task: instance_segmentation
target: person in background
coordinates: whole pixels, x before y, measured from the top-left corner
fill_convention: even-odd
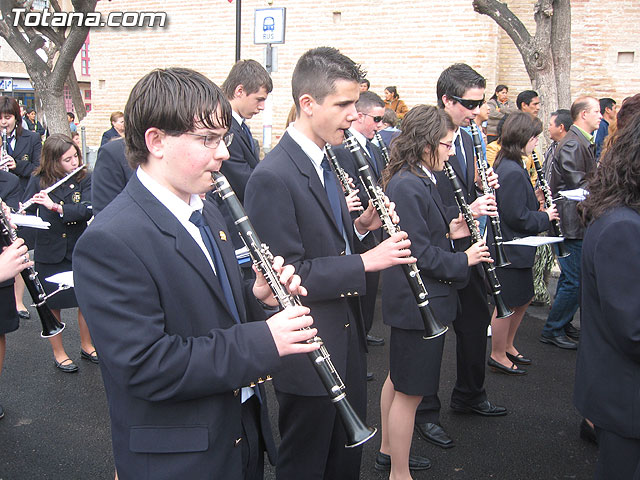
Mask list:
[[[359,82],[359,87],[361,92],[368,91],[370,88],[370,82],[368,79],[364,78],[362,78]]]
[[[380,136],[387,147],[389,149],[392,140],[398,135],[399,135],[400,131],[397,127],[398,122],[398,118],[395,112],[389,108],[385,108],[384,114],[382,119],[382,123],[384,128],[379,131]]]
[[[487,138],[487,145],[497,140],[498,136],[497,128],[498,124],[505,114],[507,114],[516,109],[515,105],[508,99],[508,86],[499,83],[496,87],[493,95],[487,103],[489,110],[486,132]]]
[[[640,269],[640,142],[640,111],[636,113],[624,127],[619,126],[617,138],[601,158],[595,173],[586,186],[590,195],[577,207],[582,221],[587,226],[582,246],[581,297],[581,339],[578,351],[574,392],[574,404],[581,414],[593,422],[599,450],[595,480],[623,480],[640,478],[640,418],[637,413],[640,409],[640,341],[640,285],[637,280]]]
[[[394,111],[398,117],[400,121],[408,111],[408,108],[403,100],[400,99],[396,86],[387,86],[384,91],[384,97],[385,107],[390,109]]]
[[[110,116],[110,120],[112,127],[108,130],[104,132],[101,141],[101,146],[113,139],[119,138],[124,136],[125,130],[124,114],[119,111],[115,111]]]
[[[71,133],[75,132],[77,131],[77,127],[75,123],[75,114],[72,112],[67,112],[67,116]]]
[[[42,125],[37,119],[36,111],[32,108],[28,108],[24,117],[22,117],[26,120],[27,128],[31,131],[33,131],[39,135],[41,139],[45,133],[45,129]]]
[[[595,135],[596,155],[596,160],[598,161],[601,155],[604,143],[609,133],[609,128],[611,123],[615,122],[617,111],[618,113],[618,107],[614,99],[610,98],[602,98],[599,100],[601,115],[602,113],[602,119],[598,129]]]
[[[76,144],[81,151],[82,149],[82,144],[80,135],[76,130],[71,136],[71,137],[73,141],[75,145]]]

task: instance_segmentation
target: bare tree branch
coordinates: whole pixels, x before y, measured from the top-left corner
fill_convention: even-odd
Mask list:
[[[495,0],[473,0],[473,7],[476,12],[490,17],[507,33],[522,54],[522,49],[527,49],[531,41],[531,36],[526,27],[520,20],[509,8],[506,4]]]

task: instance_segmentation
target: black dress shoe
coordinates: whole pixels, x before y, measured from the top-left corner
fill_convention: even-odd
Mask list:
[[[30,313],[26,310],[19,310],[18,313],[19,318],[24,319],[29,319],[30,317]]]
[[[374,373],[372,372],[367,372],[366,375],[366,380],[368,381],[372,381],[374,378]]]
[[[503,416],[507,414],[507,410],[505,407],[494,405],[486,399],[485,401],[472,405],[459,404],[451,403],[450,408],[456,412],[461,413],[475,413],[484,416]]]
[[[78,372],[78,367],[71,359],[67,358],[62,361],[63,362],[58,362],[54,358],[54,363],[56,367],[66,373],[69,373]]]
[[[410,470],[428,470],[431,466],[431,462],[428,458],[416,455],[409,455],[409,466]],[[389,455],[379,452],[378,452],[376,456],[375,464],[374,466],[376,470],[383,471],[389,471],[391,468],[391,458]]]
[[[493,358],[489,357],[487,364],[492,371],[509,375],[526,375],[527,371],[519,367],[514,363],[511,364],[511,367],[504,365],[494,360]]]
[[[382,346],[385,344],[385,340],[383,338],[368,334],[366,338],[367,344],[370,346]]]
[[[539,339],[541,343],[551,344],[563,349],[573,350],[577,350],[577,344],[569,339],[566,335],[562,335],[549,337],[550,336],[541,335]]]
[[[582,419],[580,426],[580,438],[584,440],[592,443],[596,445],[598,444],[597,438],[594,427],[590,426],[586,419]]]
[[[570,338],[575,340],[579,340],[580,334],[580,330],[575,327],[570,323],[566,324],[568,325],[565,325],[564,329],[566,336]]]
[[[415,423],[415,430],[421,438],[439,447],[446,449],[451,448],[455,446],[453,441],[446,432],[440,425],[433,423]]]
[[[81,358],[89,361],[95,364],[99,364],[99,359],[96,350],[94,350],[90,353],[88,353],[81,349]]]
[[[520,353],[516,356],[513,355],[507,352],[506,353],[507,358],[513,362],[513,363],[521,365],[530,365],[532,362],[532,360],[525,357]]]

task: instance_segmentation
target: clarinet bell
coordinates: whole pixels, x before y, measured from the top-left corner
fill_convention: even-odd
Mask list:
[[[423,322],[425,326],[425,331],[423,337],[426,340],[435,338],[443,334],[448,330],[448,326],[443,326],[435,317],[435,316],[429,304],[425,308],[421,308],[421,310],[424,310],[425,315],[423,315]]]
[[[65,327],[65,324],[58,321],[48,308],[37,310],[41,321],[42,329],[41,338],[49,338],[57,335],[63,331]]]
[[[346,448],[353,448],[363,444],[373,437],[377,433],[377,429],[374,427],[369,427],[364,424],[353,408],[348,402],[339,400],[335,402],[335,407],[339,410],[341,419],[346,432],[347,439]]]
[[[494,259],[495,263],[494,265],[499,268],[507,266],[511,264],[507,257],[502,243],[495,243],[495,257]]]
[[[495,303],[496,308],[497,318],[505,318],[511,316],[513,312],[504,302],[500,294],[498,294],[493,296]]]

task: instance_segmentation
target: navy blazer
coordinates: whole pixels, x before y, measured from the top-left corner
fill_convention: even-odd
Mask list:
[[[22,189],[24,190],[31,177],[33,172],[40,164],[41,151],[42,147],[42,142],[40,136],[36,133],[23,128],[22,134],[16,138],[15,147],[11,156],[15,159],[16,164],[16,168],[10,171],[19,177]]]
[[[264,315],[248,284],[243,285],[234,254],[223,219],[215,206],[206,201],[203,213],[221,250],[242,324],[236,324],[224,298],[221,286],[201,249],[175,217],[141,183],[135,174],[123,192],[95,219],[78,242],[73,257],[76,296],[84,314],[97,350],[110,410],[115,466],[121,479],[209,479],[216,475],[231,479],[242,479],[242,435],[240,387],[274,372],[280,365],[277,349],[266,323],[261,321],[245,323],[249,319],[263,319]],[[263,403],[262,418],[267,414]]]
[[[462,287],[468,279],[469,271],[467,255],[463,252],[454,252],[449,237],[449,219],[446,214],[447,209],[442,202],[437,188],[429,178],[420,177],[405,169],[395,174],[387,184],[386,193],[396,205],[396,211],[400,218],[400,226],[410,237],[412,254],[417,260],[417,265],[428,294],[429,301],[436,317],[443,324],[451,324],[458,310],[458,302],[457,289]],[[385,324],[398,328],[421,331],[424,327],[415,298],[401,266],[395,266],[383,271],[383,293],[382,298],[383,320]]]
[[[536,235],[549,229],[550,223],[548,215],[544,212],[539,211],[539,204],[527,172],[522,166],[521,160],[514,161],[509,159],[503,158],[499,163],[495,170],[500,179],[500,188],[496,190],[496,199],[500,215],[500,222],[503,240],[507,241],[528,236]],[[536,251],[535,247],[504,245],[505,253],[511,264],[503,268],[529,268],[533,266]],[[495,258],[495,250],[492,229],[488,227],[489,245],[492,257]]]
[[[611,210],[593,222],[586,230],[582,246],[581,309],[581,332],[576,371],[574,402],[582,416],[591,420],[598,427],[627,438],[640,439],[640,289],[638,279],[640,268],[640,213],[627,207],[619,207]]]
[[[116,139],[121,137],[117,130],[112,126],[110,129],[104,132],[101,141],[101,147],[113,139]]]
[[[128,162],[125,155],[125,145],[123,137],[109,142],[98,150],[97,160],[93,172],[93,176],[92,195],[91,199],[95,216],[101,211],[123,190],[133,173],[133,171]]]
[[[345,255],[345,244],[336,224],[325,190],[310,159],[286,132],[278,144],[255,169],[247,185],[245,200],[246,210],[261,240],[269,246],[273,254],[283,256],[286,263],[294,266],[308,292],[302,303],[310,308],[317,329],[331,355],[331,359],[340,374],[345,376],[349,328],[355,327],[364,349],[364,329],[357,296],[366,292],[364,267],[360,255]],[[291,355],[283,359],[284,368],[273,381],[277,389],[286,393],[319,396],[327,394],[306,355]],[[341,194],[342,220],[353,254],[363,247],[359,241],[355,243],[352,222],[343,196]]]
[[[77,181],[73,178],[48,194],[54,203],[60,203],[63,207],[63,216],[35,203],[27,211],[28,213],[36,214],[51,224],[49,229],[35,229],[34,260],[39,263],[56,264],[66,259],[71,260],[74,247],[87,226],[87,222],[93,215],[91,205],[91,175],[87,174],[81,181]],[[37,175],[32,177],[24,193],[22,203],[26,202],[43,189],[40,184],[41,177]]]
[[[229,148],[229,159],[224,161],[220,170],[226,177],[241,203],[244,202],[245,189],[250,176],[253,171],[259,162],[259,151],[257,147],[254,153],[250,144],[240,125],[234,117],[229,131],[235,135]]]
[[[19,202],[21,201],[23,192],[18,177],[12,173],[0,170],[0,197],[4,203],[15,210],[19,209]]]

